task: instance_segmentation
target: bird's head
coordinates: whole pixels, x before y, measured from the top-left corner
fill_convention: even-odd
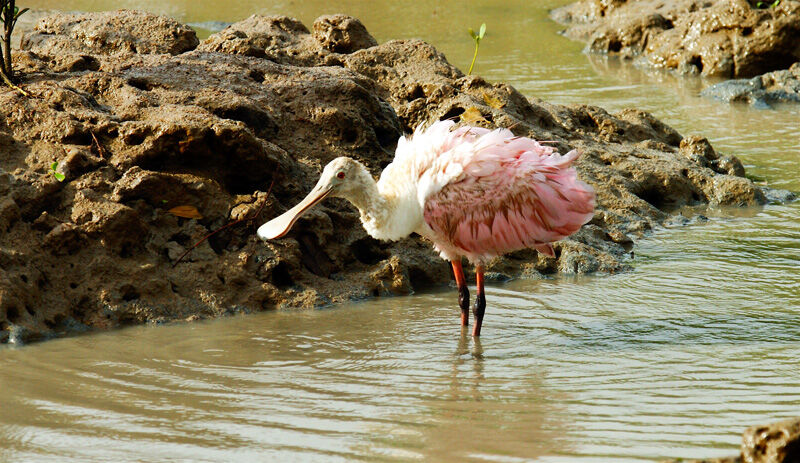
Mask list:
[[[285,235],[302,215],[312,207],[328,196],[350,198],[362,188],[366,178],[372,179],[365,167],[357,161],[347,157],[338,157],[326,165],[317,183],[305,198],[292,208],[281,215],[260,226],[257,232],[259,237],[266,240],[279,238]]]

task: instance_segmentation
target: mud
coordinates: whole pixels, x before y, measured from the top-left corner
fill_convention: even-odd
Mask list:
[[[489,268],[494,278],[541,277],[557,273],[618,272],[629,269],[636,240],[664,222],[674,210],[691,205],[755,205],[767,200],[764,191],[746,178],[737,158],[718,153],[700,136],[685,137],[644,111],[629,109],[613,114],[592,106],[560,106],[524,97],[511,86],[465,75],[429,44],[414,39],[377,44],[358,20],[340,15],[320,17],[310,29],[292,18],[253,16],[199,42],[191,29],[168,18],[130,11],[46,16],[23,38],[14,60],[30,98],[3,87],[0,94],[0,342],[24,342],[87,329],[103,329],[129,324],[195,319],[287,307],[313,307],[350,300],[412,292],[451,280],[448,267],[419,236],[392,243],[372,240],[361,227],[356,210],[343,200],[328,200],[303,218],[286,238],[264,244],[255,238],[255,226],[292,206],[312,187],[323,164],[340,155],[360,159],[376,175],[391,161],[398,136],[425,122],[457,116],[474,107],[491,127],[509,127],[514,133],[552,141],[563,152],[576,147],[584,153],[576,165],[582,178],[598,190],[598,207],[593,220],[574,236],[555,245],[557,259],[524,250],[495,261]],[[249,218],[214,235],[173,267],[180,255],[211,232],[235,220]],[[168,212],[176,206],[194,206],[202,218],[183,218]],[[59,181],[50,167],[54,162],[65,180]]]

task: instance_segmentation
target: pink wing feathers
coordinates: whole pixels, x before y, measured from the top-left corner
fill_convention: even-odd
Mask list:
[[[473,145],[470,157],[451,160],[462,164],[462,173],[426,199],[424,205],[424,220],[435,233],[434,243],[439,251],[447,258],[463,255],[473,262],[482,261],[519,249],[533,247],[548,255],[554,254],[550,244],[574,233],[593,216],[595,195],[592,188],[578,179],[576,171],[570,165],[579,155],[577,151],[572,151],[563,156],[529,138],[515,136],[508,130],[489,131],[485,129],[461,128],[452,132],[447,148],[452,150],[459,141]]]

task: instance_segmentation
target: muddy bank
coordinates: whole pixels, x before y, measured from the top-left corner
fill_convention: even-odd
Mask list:
[[[717,152],[701,135],[685,137],[647,113],[632,108],[612,115],[598,107],[553,105],[525,97],[508,85],[465,76],[430,45],[415,39],[378,44],[358,20],[343,16],[323,16],[310,29],[292,18],[252,16],[200,42],[191,29],[170,19],[133,11],[47,16],[24,36],[14,61],[32,98],[0,88],[0,232],[0,342],[20,342],[83,329],[216,316],[284,307],[312,307],[354,299],[405,293],[450,281],[449,267],[418,236],[394,243],[374,241],[361,227],[356,210],[343,200],[329,200],[302,219],[286,239],[263,244],[253,236],[256,225],[288,209],[312,187],[323,164],[340,155],[360,159],[376,175],[391,161],[398,136],[423,123],[478,110],[487,126],[510,127],[517,134],[553,141],[562,152],[575,148],[585,153],[576,165],[582,178],[598,190],[598,208],[593,220],[572,238],[556,244],[555,260],[527,250],[497,260],[489,269],[495,278],[540,277],[557,273],[618,272],[630,268],[635,240],[664,222],[671,212],[688,205],[751,205],[765,202],[765,192],[746,178],[739,160]],[[213,236],[173,267],[180,254],[209,233],[234,220],[253,217],[261,210],[257,220],[241,222]],[[201,217],[187,218],[168,212],[176,206],[193,206]],[[59,181],[51,170],[53,162],[65,180]]]
[[[664,463],[791,463],[800,461],[800,418],[793,418],[765,425],[759,425],[750,427],[743,432],[740,454],[726,458],[695,460],[686,460],[682,459],[670,460]]]
[[[775,7],[759,9],[746,0],[678,0],[667,2],[652,0],[582,0],[551,12],[553,19],[568,26],[565,32],[569,37],[587,42],[587,52],[616,55],[644,65],[674,70],[678,72],[730,78],[743,78],[787,68],[800,60],[800,0],[783,0]]]

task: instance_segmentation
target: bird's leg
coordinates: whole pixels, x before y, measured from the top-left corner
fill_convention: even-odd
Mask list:
[[[460,258],[457,260],[450,261],[452,266],[459,293],[459,304],[461,311],[461,326],[468,326],[469,314],[469,292],[464,275]]]
[[[484,268],[481,264],[476,267],[476,297],[473,310],[475,318],[475,324],[473,327],[472,336],[480,336],[481,327],[486,305],[484,291]]]

